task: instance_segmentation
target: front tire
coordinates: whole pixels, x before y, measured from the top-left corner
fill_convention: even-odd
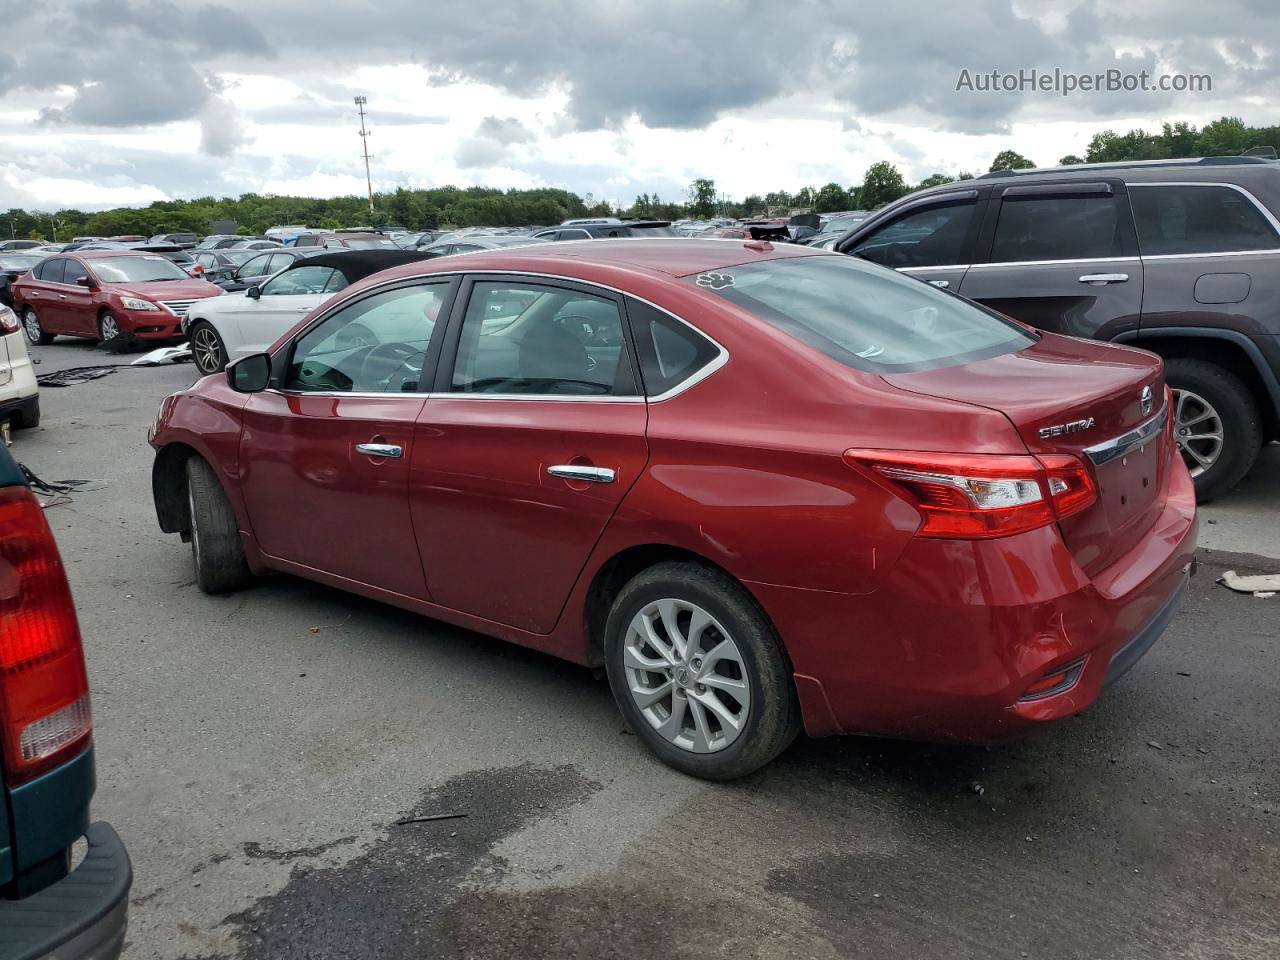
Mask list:
[[[29,342],[36,345],[48,345],[54,341],[55,335],[45,332],[33,307],[27,306],[23,314],[23,321],[24,331]]]
[[[246,561],[235,515],[218,479],[210,465],[198,456],[192,456],[186,462],[190,538],[197,583],[204,593],[217,594],[231,592],[247,585],[253,577]]]
[[[1249,471],[1258,457],[1263,441],[1262,423],[1257,404],[1245,384],[1231,372],[1211,362],[1175,357],[1166,362],[1166,379],[1174,395],[1174,438],[1194,480],[1198,501],[1206,502],[1230,492]]]
[[[198,320],[191,325],[188,336],[194,363],[201,373],[207,376],[222,371],[228,362],[225,346],[216,329],[208,321]]]
[[[792,742],[800,728],[799,711],[782,645],[760,607],[741,585],[723,572],[694,563],[668,561],[642,572],[624,586],[612,606],[606,625],[605,652],[609,683],[627,725],[663,762],[689,775],[710,780],[729,780],[749,774],[771,761]]]

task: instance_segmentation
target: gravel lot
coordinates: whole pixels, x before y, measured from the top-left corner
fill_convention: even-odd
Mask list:
[[[763,773],[729,786],[706,785],[666,770],[625,734],[604,682],[566,663],[296,579],[277,577],[233,598],[207,598],[193,584],[188,547],[158,532],[151,507],[145,430],[161,397],[193,380],[190,366],[123,370],[96,382],[43,393],[44,428],[17,436],[13,453],[45,479],[104,478],[107,485],[48,511],[69,569],[84,629],[94,694],[99,776],[95,813],[118,827],[135,862],[128,958],[697,957],[1269,958],[1280,957],[1280,601],[1236,595],[1213,582],[1224,567],[1280,573],[1280,448],[1272,447],[1242,493],[1205,510],[1208,545],[1183,612],[1151,654],[1092,710],[1032,740],[996,749],[942,747],[864,739],[802,741]],[[115,359],[87,345],[64,342],[33,350],[42,371]],[[465,818],[395,826],[398,818],[464,812]]]

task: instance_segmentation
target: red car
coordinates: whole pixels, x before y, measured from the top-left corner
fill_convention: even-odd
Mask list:
[[[57,334],[111,341],[119,337],[142,340],[171,340],[185,337],[180,324],[191,302],[223,293],[218,286],[192,277],[182,268],[161,254],[126,250],[99,250],[49,257],[12,284],[15,311],[21,319],[28,339],[35,344],[49,344]]]
[[[202,589],[233,590],[267,569],[293,573],[586,664],[603,664],[628,725],[666,762],[696,776],[723,779],[753,771],[783,750],[798,730],[966,741],[998,741],[1081,711],[1148,649],[1169,622],[1194,566],[1196,511],[1192,484],[1169,433],[1169,401],[1159,358],[1143,351],[1041,333],[929,285],[850,257],[755,241],[635,240],[624,243],[511,248],[423,262],[379,273],[340,292],[271,347],[163,401],[152,431],[154,496],[161,530],[189,538]]]

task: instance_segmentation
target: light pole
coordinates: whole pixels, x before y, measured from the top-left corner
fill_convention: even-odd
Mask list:
[[[354,97],[354,104],[357,105],[361,123],[359,134],[362,139],[362,152],[366,170],[366,177],[368,196],[368,204],[371,221],[370,226],[373,226],[374,205],[370,169],[370,156],[368,149],[367,137],[370,135],[365,126],[365,107],[368,99],[362,95]]]

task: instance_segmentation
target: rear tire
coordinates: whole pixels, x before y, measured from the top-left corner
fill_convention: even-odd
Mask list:
[[[1244,383],[1230,371],[1212,362],[1174,357],[1166,362],[1166,380],[1174,393],[1174,434],[1184,459],[1193,475],[1198,501],[1207,502],[1229,492],[1244,478],[1258,457],[1263,441],[1262,423],[1257,403]],[[1215,434],[1221,438],[1216,444],[1213,438]]]
[[[222,371],[227,363],[227,353],[222,339],[213,325],[204,320],[197,320],[189,327],[188,336],[193,361],[200,372],[206,376]]]
[[[642,572],[625,585],[613,603],[605,628],[606,668],[613,693],[627,725],[662,761],[688,775],[710,780],[729,780],[751,773],[773,760],[793,741],[800,728],[799,710],[781,643],[761,608],[740,584],[719,570],[689,562],[666,562]],[[660,637],[652,646],[644,640],[646,622]],[[666,625],[669,614],[676,622],[677,644]],[[638,665],[643,662],[657,665],[654,670]],[[729,651],[717,659],[714,651]],[[660,647],[673,654],[669,661]]]
[[[23,313],[23,321],[24,331],[29,342],[36,345],[48,345],[54,341],[55,335],[45,332],[33,307],[27,306]]]
[[[202,591],[212,594],[227,593],[244,587],[252,580],[252,574],[246,561],[235,515],[218,479],[210,465],[198,456],[191,456],[186,463],[190,536],[197,583]]]

